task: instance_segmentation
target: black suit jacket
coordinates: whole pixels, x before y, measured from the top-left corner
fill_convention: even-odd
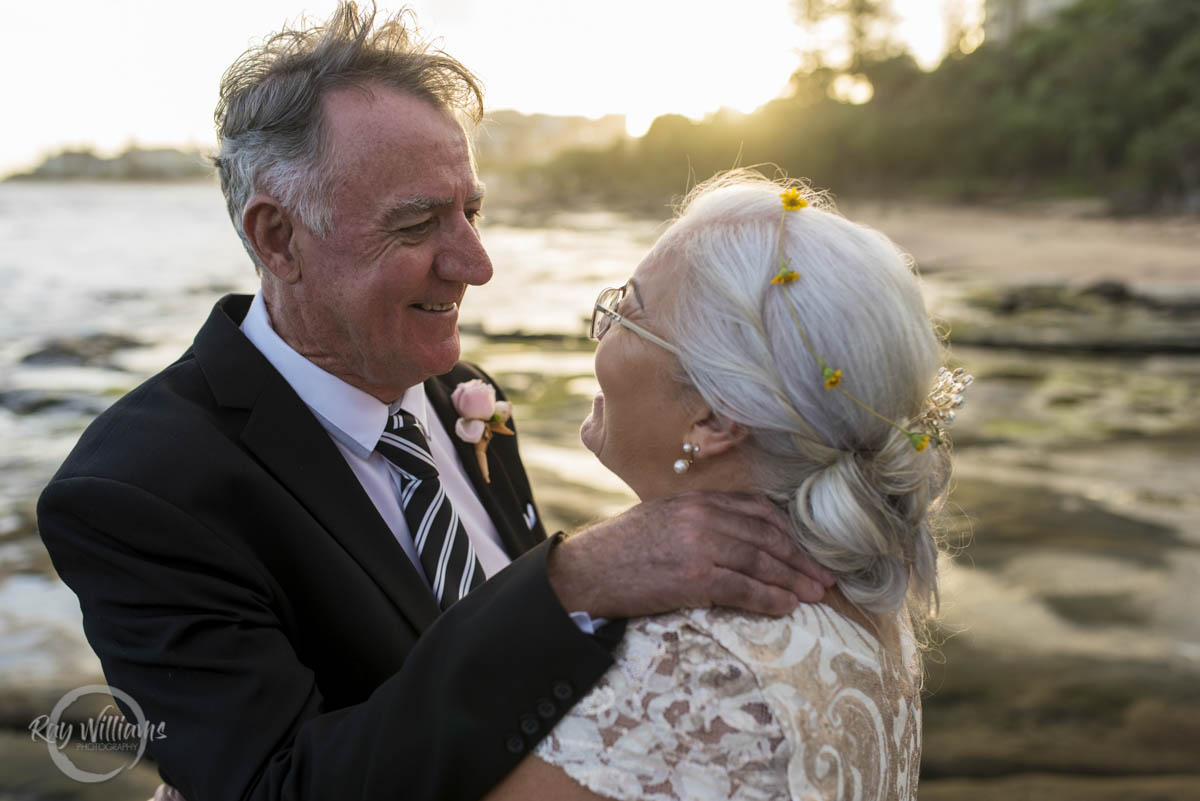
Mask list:
[[[525,523],[533,498],[513,437],[495,437],[488,451],[491,485],[484,485],[471,446],[463,443],[459,456],[511,555],[526,554],[440,616],[434,599],[327,434],[293,390],[237,328],[251,298],[231,295],[219,303],[183,358],[124,397],[91,425],[39,500],[39,528],[57,570],[80,598],[87,637],[100,657],[108,682],[133,696],[151,723],[165,722],[165,738],[149,745],[164,778],[192,801],[216,799],[465,799],[477,797],[502,777],[611,663],[610,642],[584,635],[571,622],[546,581],[545,561],[550,547],[540,523]],[[455,417],[448,395],[457,382],[484,375],[466,364],[425,384],[432,407],[450,430]]]

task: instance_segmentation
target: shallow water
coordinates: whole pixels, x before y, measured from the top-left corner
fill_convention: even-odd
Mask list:
[[[946,523],[959,555],[944,560],[943,609],[946,630],[960,632],[941,648],[947,663],[927,704],[927,767],[943,776],[977,776],[978,759],[996,757],[986,738],[972,739],[973,726],[1005,706],[1004,694],[984,691],[1015,679],[1008,658],[1033,671],[1046,698],[1027,701],[1036,709],[1055,710],[1060,691],[1074,700],[1063,713],[1080,724],[1058,734],[1079,759],[1055,762],[1033,743],[1040,724],[1004,724],[1027,739],[1006,746],[1007,774],[1025,769],[1090,771],[1119,757],[1090,745],[1091,716],[1114,706],[1110,695],[1083,696],[1063,684],[1065,667],[1095,671],[1097,682],[1128,702],[1130,732],[1159,718],[1200,754],[1200,733],[1180,729],[1171,709],[1200,716],[1200,699],[1166,678],[1146,687],[1144,677],[1164,668],[1200,679],[1200,629],[1196,589],[1200,584],[1200,407],[1200,355],[1141,352],[1120,356],[1074,351],[958,346],[952,356],[979,377],[955,430],[959,478]],[[217,187],[202,183],[179,185],[0,184],[0,290],[5,300],[0,322],[0,672],[0,694],[12,698],[40,686],[72,687],[97,671],[83,638],[75,599],[56,578],[34,530],[33,501],[89,420],[117,397],[182,353],[220,294],[254,290],[254,273],[232,231]],[[595,391],[590,346],[582,337],[598,289],[625,281],[653,239],[659,224],[603,211],[561,216],[538,225],[517,225],[501,209],[484,222],[483,235],[497,271],[492,284],[469,290],[462,312],[465,351],[511,390],[522,432],[523,453],[548,522],[566,527],[625,508],[634,497],[578,443],[577,429]],[[980,279],[934,274],[924,280],[931,310],[967,330],[1016,341],[1041,324],[1058,336],[1094,337],[1116,327],[1090,324],[1092,313],[1123,320],[1125,342],[1171,327],[1150,312],[1151,324],[1112,308],[1075,310],[1069,322],[999,313],[969,299],[996,289]],[[1134,738],[1119,751],[1129,770],[1180,771],[1173,750]],[[1200,297],[1200,276],[1181,291]]]

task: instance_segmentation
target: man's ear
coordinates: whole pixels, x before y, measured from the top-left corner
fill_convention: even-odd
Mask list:
[[[725,453],[736,448],[746,439],[748,432],[742,425],[727,420],[717,415],[705,405],[697,411],[692,424],[684,441],[699,446],[699,458],[712,457]]]
[[[300,261],[294,247],[294,230],[289,214],[275,199],[268,195],[260,193],[251,197],[244,209],[242,219],[243,229],[254,252],[265,268],[281,281],[292,284],[300,280],[301,274]]]

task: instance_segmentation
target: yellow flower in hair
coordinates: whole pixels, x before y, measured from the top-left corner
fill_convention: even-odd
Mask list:
[[[779,195],[783,203],[783,208],[788,211],[793,211],[805,208],[809,205],[807,200],[801,194],[797,187],[793,186]]]
[[[771,279],[770,283],[783,285],[799,280],[800,276],[796,271],[792,270],[786,265],[780,267],[778,273]]]
[[[939,446],[943,444],[937,424],[933,423],[935,434],[927,434],[912,432],[868,406],[841,386],[843,375],[841,370],[830,367],[808,338],[795,305],[789,293],[785,293],[790,313],[798,333],[807,349],[821,369],[824,388],[828,390],[837,389],[839,393],[866,412],[904,434],[913,448],[920,453],[927,450],[931,442]],[[787,212],[807,208],[809,204],[795,185],[778,194],[782,201],[776,244],[777,273],[769,280],[771,285],[786,285],[801,278],[798,272],[790,268],[790,259],[784,259],[783,240]],[[972,380],[970,376],[963,377],[963,370],[959,369],[951,374],[944,367],[942,371],[947,377],[939,379],[937,391],[945,400],[938,401],[938,417],[945,422],[949,422],[950,417],[941,411],[941,406],[956,406],[961,404],[961,390]]]

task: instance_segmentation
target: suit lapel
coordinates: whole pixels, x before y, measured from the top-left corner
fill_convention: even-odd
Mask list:
[[[249,298],[224,298],[197,337],[194,352],[220,404],[249,410],[249,416],[241,436],[245,445],[277,479],[347,551],[419,632],[425,630],[439,614],[437,603],[327,433],[287,383],[236,327],[248,308]]]
[[[517,496],[508,478],[508,467],[496,454],[495,442],[488,448],[488,461],[491,483],[486,482],[479,467],[473,444],[461,440],[455,433],[455,424],[458,417],[451,400],[452,388],[458,383],[454,372],[425,381],[427,398],[454,444],[456,452],[475,491],[492,521],[510,557],[515,558],[538,543],[536,538],[531,537],[523,519],[523,502]],[[466,376],[461,380],[468,380],[473,376]]]

